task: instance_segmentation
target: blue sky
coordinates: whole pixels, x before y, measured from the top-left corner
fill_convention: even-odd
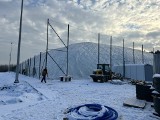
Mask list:
[[[160,1],[158,0],[24,0],[23,25],[22,30],[21,56],[20,61],[23,61],[40,53],[45,51],[46,47],[46,22],[48,17],[51,23],[62,38],[66,43],[67,28],[67,24],[70,24],[70,43],[85,42],[97,42],[97,34],[100,33],[101,35],[101,43],[109,43],[110,36],[113,36],[113,44],[116,45],[122,46],[122,40],[125,39],[125,46],[131,47],[133,42],[135,42],[135,47],[140,50],[142,43],[146,50],[150,51],[154,48],[156,50],[160,48],[159,44],[160,42]],[[11,48],[11,42],[13,42],[12,49],[12,59],[11,63],[15,64],[17,57],[17,49],[19,29],[19,24],[20,10],[21,0],[0,0],[0,28],[0,56],[0,64],[9,64],[9,55]],[[50,28],[49,33],[49,49],[54,49],[58,47],[64,47],[57,38],[57,37]]]

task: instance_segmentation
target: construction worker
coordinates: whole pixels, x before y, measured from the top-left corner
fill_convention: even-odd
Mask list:
[[[48,76],[47,68],[46,68],[44,69],[43,70],[42,74],[42,78],[41,82],[43,82],[43,79],[46,84],[46,74]]]

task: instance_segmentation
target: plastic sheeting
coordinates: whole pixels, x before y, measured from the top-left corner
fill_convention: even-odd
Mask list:
[[[125,78],[128,78],[136,80],[152,81],[153,73],[153,66],[148,64],[125,64]],[[122,66],[118,65],[120,66],[113,66],[113,67],[112,71],[116,73],[119,73],[123,75],[123,66],[121,65]]]

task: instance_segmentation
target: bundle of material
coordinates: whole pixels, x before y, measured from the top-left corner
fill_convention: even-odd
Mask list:
[[[155,74],[153,77],[153,86],[155,89],[152,93],[154,97],[153,101],[154,103],[154,108],[155,110],[158,114],[160,117],[160,74]]]
[[[73,108],[68,109],[66,116],[67,116],[68,120],[116,120],[118,118],[118,114],[114,109],[107,106],[105,106],[98,104],[83,104],[85,105],[81,105]]]

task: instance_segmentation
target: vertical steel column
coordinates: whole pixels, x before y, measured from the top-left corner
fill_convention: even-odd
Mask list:
[[[110,67],[112,71],[112,35],[110,38]]]
[[[22,63],[22,74],[23,72],[24,66],[22,61]]]
[[[9,57],[10,55],[9,63],[8,70],[10,73],[10,68],[11,60],[12,48],[12,43],[11,41],[11,46],[10,54]]]
[[[28,72],[27,71],[28,75],[27,75],[28,77],[30,73],[29,68],[29,58],[27,61],[27,68],[28,66],[27,70]]]
[[[31,63],[31,58],[28,60],[30,60],[29,64],[30,62],[29,67],[29,76],[31,76],[31,67],[32,61]]]
[[[34,58],[33,63],[32,76],[34,77],[36,74],[35,61],[35,55]]]
[[[98,63],[99,65],[100,57],[100,33],[98,33]]]
[[[46,52],[46,56],[45,67],[47,67],[47,61],[48,49],[48,31],[49,19],[47,19],[47,39]]]
[[[135,54],[134,49],[134,41],[133,43],[133,62],[135,65],[135,55],[134,52]]]
[[[124,38],[123,40],[123,76],[125,79],[125,63],[124,50]]]
[[[68,77],[68,61],[69,63],[68,59],[69,55],[68,57],[69,53],[68,55],[69,45],[69,23],[68,26],[68,30],[67,43],[67,69],[66,74]]]
[[[15,79],[14,83],[19,83],[18,77],[19,75],[19,66],[20,56],[20,52],[21,38],[21,33],[22,25],[22,21],[23,7],[23,0],[22,0],[21,5],[21,11],[20,22],[19,35],[18,49],[17,52],[17,60],[16,73]]]
[[[143,44],[142,46],[142,62],[144,65],[144,59],[143,48]]]
[[[34,69],[35,67],[35,55],[34,57]]]
[[[39,78],[40,80],[41,71],[40,67],[41,69],[41,53],[40,51],[40,55],[39,66]]]
[[[154,58],[155,51],[153,46],[153,74],[155,74],[155,56]]]

